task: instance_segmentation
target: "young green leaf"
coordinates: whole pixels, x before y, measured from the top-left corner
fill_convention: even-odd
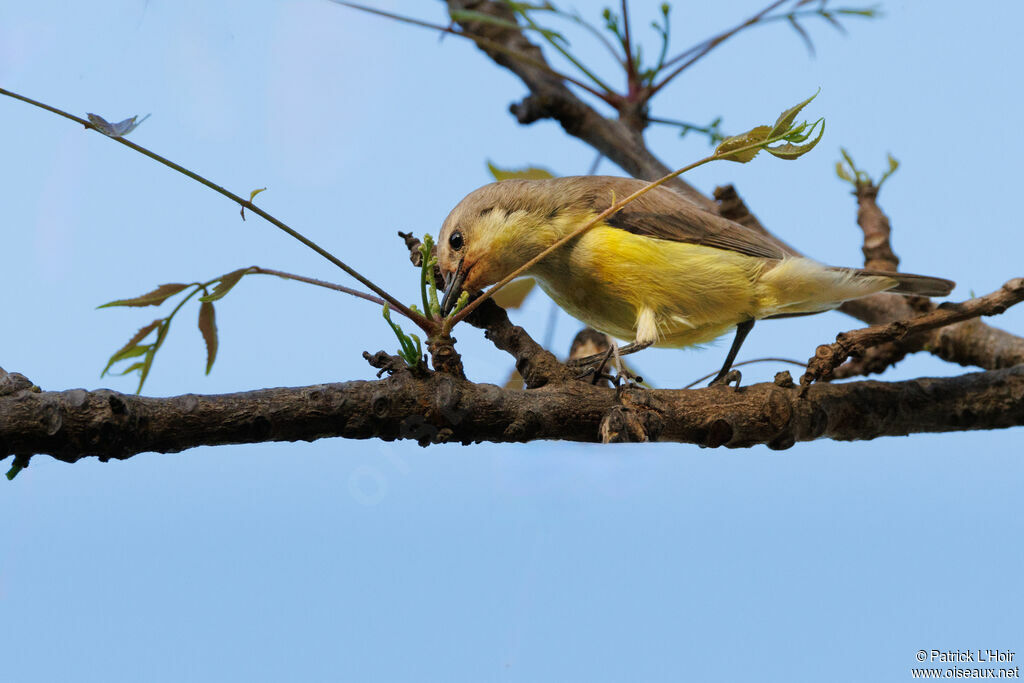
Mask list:
[[[145,362],[137,362],[125,368],[122,372],[111,373],[118,376],[124,376],[137,371],[141,372],[145,366]]]
[[[460,295],[452,311],[448,317],[450,318],[458,314],[464,308],[469,304],[469,292],[464,290]]]
[[[156,341],[148,348],[143,359],[140,370],[140,380],[137,388],[136,393],[140,393],[151,369],[154,358],[156,353],[162,345],[163,342],[169,329],[169,319],[164,319],[158,329]]]
[[[148,345],[138,347],[138,343],[147,336],[162,323],[164,319],[162,318],[153,321],[136,332],[128,342],[111,356],[106,366],[101,374],[101,378],[107,373],[115,362],[128,358],[140,355],[148,350]]]
[[[845,167],[841,161],[836,161],[836,174],[840,179],[855,185],[855,179],[847,172]]]
[[[456,22],[477,22],[485,24],[497,26],[518,31],[522,28],[516,22],[507,20],[493,15],[471,10],[452,9],[448,12],[451,19]]]
[[[529,180],[546,179],[557,177],[552,173],[544,168],[536,167],[529,167],[521,169],[502,169],[497,167],[489,161],[487,163],[488,169],[496,181],[511,179],[525,179]]]
[[[739,135],[728,137],[719,144],[715,151],[715,155],[721,159],[743,163],[751,161],[761,149],[756,147],[740,152],[732,152],[732,151],[767,140],[772,129],[767,125],[758,126],[747,132]]]
[[[249,201],[251,204],[255,196],[267,189],[266,187],[257,189],[251,191]],[[245,211],[245,205],[240,206],[240,215],[244,222],[246,219],[244,211]]]
[[[819,119],[819,121],[812,125],[806,134],[802,134],[793,138],[802,142],[808,138],[815,128],[820,122],[821,126],[817,136],[810,142],[803,144],[784,143],[773,147],[765,147],[765,151],[780,159],[792,160],[796,159],[810,151],[815,147],[822,138],[825,128],[823,119]]]
[[[198,326],[205,343],[207,352],[206,375],[210,373],[216,357],[218,348],[218,335],[216,326],[214,305],[209,302],[202,302],[200,306],[198,321]]]
[[[432,235],[426,233],[419,247],[421,264],[421,278],[420,283],[421,297],[424,308],[424,315],[431,318],[440,314],[440,306],[438,302],[434,274],[434,269],[437,264],[437,258],[433,255],[434,243]]]
[[[887,156],[888,165],[887,169],[880,178],[876,186],[880,188],[885,181],[899,168],[899,163],[890,153]]]
[[[212,302],[223,298],[240,280],[243,276],[249,272],[250,268],[242,268],[226,274],[220,278],[212,293],[198,299],[202,302]]]
[[[158,305],[162,304],[165,300],[187,288],[189,284],[174,283],[161,285],[156,289],[146,294],[130,299],[126,299],[109,302],[98,307],[101,308],[121,306],[130,307],[138,307]]]
[[[802,109],[815,99],[820,92],[820,87],[815,94],[781,113],[772,129],[766,137],[773,138],[784,134],[792,128],[794,122]]]
[[[415,367],[422,363],[422,350],[421,341],[416,334],[407,335],[401,330],[400,326],[393,322],[390,317],[390,310],[389,306],[386,302],[383,308],[383,317],[391,328],[398,339],[401,347],[399,351],[399,354],[410,368]]]

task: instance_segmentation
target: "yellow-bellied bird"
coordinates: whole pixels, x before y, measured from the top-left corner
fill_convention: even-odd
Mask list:
[[[955,283],[936,277],[828,266],[792,253],[767,235],[702,210],[671,189],[659,186],[536,263],[527,273],[569,314],[601,332],[640,344],[677,348],[712,341],[735,327],[736,335],[725,362],[713,383],[722,381],[755,320],[823,312],[851,299],[885,291],[908,295],[945,296]],[[499,280],[624,197],[647,185],[642,181],[618,177],[580,176],[541,180],[507,180],[487,185],[467,195],[446,218],[439,239],[439,265],[446,284],[442,309],[447,315],[462,290],[475,293]]]

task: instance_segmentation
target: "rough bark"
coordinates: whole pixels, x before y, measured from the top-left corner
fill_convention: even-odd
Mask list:
[[[539,439],[597,442],[604,440],[661,440],[709,446],[747,447],[763,443],[776,450],[814,439],[858,440],[915,433],[1007,428],[1024,424],[1024,366],[946,378],[927,378],[891,383],[872,381],[812,385],[803,397],[800,389],[785,379],[741,388],[713,387],[696,390],[612,389],[581,382],[560,383],[529,391],[506,390],[490,384],[476,384],[440,372],[418,377],[401,368],[401,359],[392,359],[395,373],[385,379],[213,395],[185,395],[168,398],[139,397],[108,390],[45,392],[26,385],[0,397],[0,455],[48,454],[67,463],[86,457],[125,459],[142,452],[175,453],[195,446],[280,441],[311,441],[325,437],[415,439],[423,445],[439,442],[515,442]]]

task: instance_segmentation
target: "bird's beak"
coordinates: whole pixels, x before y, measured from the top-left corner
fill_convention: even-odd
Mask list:
[[[460,259],[454,272],[449,273],[445,275],[445,287],[441,304],[441,315],[447,317],[454,307],[462,291],[462,286],[466,276],[466,272],[463,267],[463,260]]]

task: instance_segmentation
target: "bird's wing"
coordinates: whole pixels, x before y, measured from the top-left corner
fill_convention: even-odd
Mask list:
[[[636,234],[664,240],[697,244],[736,252],[755,257],[770,259],[781,259],[788,255],[784,247],[770,237],[745,226],[705,211],[670,189],[659,187],[636,199],[606,221],[608,225]],[[609,177],[602,188],[589,198],[599,211],[611,205],[614,191],[614,200],[620,200],[644,186],[646,182],[630,179]]]

